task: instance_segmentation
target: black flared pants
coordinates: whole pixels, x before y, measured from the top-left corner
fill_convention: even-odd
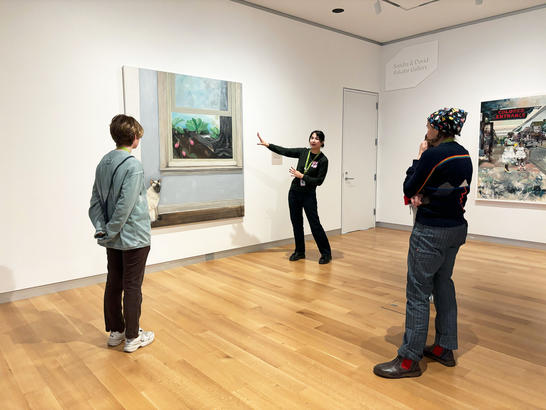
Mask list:
[[[303,210],[304,210],[311,229],[312,234],[319,250],[322,255],[326,255],[331,257],[331,248],[327,237],[319,219],[317,205],[316,193],[312,192],[302,192],[290,190],[288,197],[289,206],[295,241],[295,253],[305,254],[304,228],[303,225]]]

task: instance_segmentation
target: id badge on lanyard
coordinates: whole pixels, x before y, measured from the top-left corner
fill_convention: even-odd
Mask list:
[[[317,168],[318,163],[319,162],[315,161],[319,154],[315,154],[310,164],[309,161],[311,152],[309,149],[306,162],[304,166],[304,170],[303,174],[305,175],[309,169],[309,168],[314,167],[312,168]],[[300,186],[302,187],[306,186],[306,184],[302,177],[300,180]]]

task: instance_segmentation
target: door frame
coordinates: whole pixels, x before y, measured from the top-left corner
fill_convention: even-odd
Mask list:
[[[345,98],[345,91],[355,92],[375,96],[377,97],[376,114],[376,124],[375,147],[375,168],[374,173],[375,177],[374,182],[374,191],[373,204],[374,208],[373,225],[372,229],[377,225],[377,177],[378,155],[379,131],[379,92],[375,92],[366,90],[362,90],[350,87],[342,87],[342,129],[341,164],[341,216],[340,220],[341,224],[340,228],[341,234],[344,234],[343,229],[343,214],[344,180],[344,148],[345,144],[344,133],[345,105],[344,107]]]

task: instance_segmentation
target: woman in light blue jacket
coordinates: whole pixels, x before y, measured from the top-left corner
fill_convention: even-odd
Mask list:
[[[96,230],[95,237],[99,245],[106,247],[107,252],[108,272],[104,298],[104,311],[106,330],[110,332],[107,344],[111,346],[117,346],[125,340],[125,352],[132,352],[151,343],[154,339],[154,332],[140,330],[139,321],[141,312],[142,294],[141,290],[146,262],[150,247],[151,230],[142,167],[141,163],[130,154],[132,149],[137,148],[144,129],[134,118],[124,115],[117,115],[111,120],[110,133],[116,144],[116,149],[106,154],[97,166],[89,211],[89,216]]]

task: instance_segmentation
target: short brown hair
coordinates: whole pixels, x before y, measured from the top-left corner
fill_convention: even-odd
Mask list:
[[[120,114],[113,117],[110,126],[110,133],[117,146],[128,146],[132,145],[135,137],[139,139],[143,136],[144,130],[138,121],[132,117],[122,114]]]

